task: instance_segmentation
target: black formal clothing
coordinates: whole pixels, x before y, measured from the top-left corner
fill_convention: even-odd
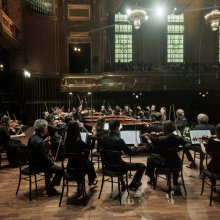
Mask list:
[[[184,128],[187,126],[188,122],[186,118],[187,117],[181,116],[183,117],[177,117],[176,119],[176,123],[177,129],[181,132],[179,133],[183,134]]]
[[[67,142],[65,143],[66,147],[66,152],[68,153],[72,153],[83,154],[84,157],[86,162],[85,167],[85,174],[87,174],[88,175],[89,183],[91,183],[95,181],[96,177],[96,175],[94,167],[92,162],[90,161],[89,161],[88,157],[91,149],[90,145],[86,144],[85,142],[80,139],[79,139],[74,142],[67,143]],[[70,160],[69,160],[67,165],[69,168],[74,167],[74,161]],[[78,180],[78,186],[81,184]]]
[[[62,168],[53,164],[53,162],[49,159],[47,151],[47,147],[45,143],[43,137],[36,133],[29,138],[28,143],[28,147],[30,151],[30,164],[31,168],[37,171],[45,172],[46,182],[46,186],[47,190],[49,190],[55,186],[53,185],[59,185],[61,181],[62,177]],[[50,181],[51,174],[55,174],[52,181]]]
[[[201,145],[197,144],[194,145],[188,144],[183,148],[185,148],[184,152],[185,152],[187,159],[192,163],[194,163],[194,161],[192,156],[189,150],[192,150],[196,152],[202,153],[200,154],[201,156],[201,161],[205,160],[204,159],[204,154],[201,152],[200,151],[200,146]],[[193,130],[210,130],[210,131],[212,135],[215,134],[215,126],[210,124],[197,124],[194,128]],[[200,170],[202,170],[202,167],[200,167]],[[203,164],[202,162],[201,165]]]
[[[220,153],[220,141],[218,141],[214,139],[210,139],[205,146],[207,153],[208,154],[212,154],[216,152]],[[219,160],[218,167],[214,167],[213,166],[213,163],[211,159],[207,165],[207,167],[211,172],[212,170],[212,168],[214,168],[214,171],[219,172],[220,172],[220,162]]]
[[[193,130],[210,130],[210,131],[212,135],[215,134],[215,126],[210,124],[197,124],[194,128]]]
[[[0,129],[0,144],[6,151],[6,153],[10,168],[11,167],[18,167],[20,159],[21,161],[23,157],[24,161],[25,159],[25,152],[27,149],[26,145],[24,145],[19,141],[10,139],[10,135],[9,131],[6,126],[1,126]]]
[[[154,147],[153,150],[153,155],[148,158],[147,163],[146,173],[151,179],[152,180],[155,178],[154,175],[155,168],[160,167],[167,167],[169,163],[170,167],[179,167],[183,164],[181,164],[181,160],[178,155],[177,153],[180,149],[180,145],[184,145],[185,143],[184,139],[172,133],[170,133],[170,134],[153,139],[152,138],[152,143]],[[176,171],[173,175],[173,181],[176,185],[179,174]],[[174,152],[172,152],[172,155],[168,155],[167,149],[169,149],[167,148],[174,149]]]
[[[133,155],[134,153],[126,144],[123,139],[120,138],[119,134],[118,134],[114,132],[110,132],[109,134],[102,136],[104,137],[100,140],[101,144],[100,144],[102,149],[106,150],[123,152],[128,155]],[[141,163],[130,163],[126,162],[121,159],[120,163],[122,164],[122,168],[124,168],[128,170],[129,171],[136,171],[135,175],[132,181],[131,185],[138,183],[140,183],[145,169],[145,165]]]
[[[155,123],[150,124],[147,129],[148,134],[149,133],[154,132],[162,132],[163,128],[163,124],[159,122],[155,122]]]

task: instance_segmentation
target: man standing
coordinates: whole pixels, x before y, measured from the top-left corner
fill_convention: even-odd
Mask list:
[[[120,127],[120,122],[117,120],[113,120],[109,122],[109,134],[103,136],[102,140],[100,145],[102,149],[106,150],[123,152],[128,155],[133,155],[135,151],[132,151],[126,144],[123,139],[121,139],[119,135]],[[126,162],[121,159],[122,166],[126,168],[129,171],[136,171],[136,172],[132,181],[129,186],[129,189],[133,190],[137,190],[142,184],[141,181],[143,174],[145,170],[145,165],[141,163],[130,163]],[[123,182],[122,180],[122,188],[124,187]]]
[[[49,158],[48,150],[44,139],[47,133],[47,125],[48,125],[47,121],[46,121],[42,119],[37,119],[34,124],[35,133],[29,138],[28,142],[28,146],[30,150],[30,164],[31,168],[37,171],[41,172],[45,172],[45,176],[47,195],[50,196],[55,196],[60,195],[60,193],[56,191],[57,190],[53,187],[60,184],[62,176],[62,168],[58,166],[54,165],[54,164]],[[53,173],[54,174],[55,174],[52,180],[52,182],[50,179]]]

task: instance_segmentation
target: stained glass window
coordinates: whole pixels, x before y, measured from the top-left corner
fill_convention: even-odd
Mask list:
[[[118,63],[118,62],[125,63],[132,61],[132,25],[128,23],[127,19],[127,15],[119,13],[115,15],[115,62]]]
[[[174,62],[182,63],[184,60],[184,15],[182,14],[178,15],[173,14],[169,15],[168,14],[167,37],[167,62],[171,62],[176,63]]]

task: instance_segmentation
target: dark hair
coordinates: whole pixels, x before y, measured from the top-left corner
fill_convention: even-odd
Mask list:
[[[72,120],[68,123],[67,134],[65,142],[65,146],[67,147],[73,143],[77,141],[77,139],[81,139],[80,130],[78,122],[77,122],[73,120]]]
[[[118,129],[120,126],[120,121],[116,119],[115,120],[111,120],[109,123],[109,130],[112,131]]]
[[[173,122],[172,122],[168,120],[167,119],[164,123],[163,127],[163,131],[168,134],[173,132],[177,129],[176,128]]]

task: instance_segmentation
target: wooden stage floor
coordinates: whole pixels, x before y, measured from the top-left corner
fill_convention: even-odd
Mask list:
[[[142,181],[143,185],[139,191],[127,198],[127,192],[123,193],[122,205],[120,205],[118,200],[114,200],[110,198],[110,183],[105,183],[101,199],[97,199],[101,183],[101,173],[97,171],[99,181],[97,189],[93,192],[89,192],[89,188],[87,187],[90,197],[89,201],[86,207],[78,205],[67,204],[67,197],[64,195],[62,206],[58,208],[59,197],[46,197],[43,184],[39,182],[39,189],[42,193],[38,198],[34,197],[30,203],[28,199],[28,182],[22,182],[18,197],[15,196],[18,179],[18,168],[9,169],[5,167],[0,170],[0,219],[49,219],[92,219],[97,220],[101,219],[106,220],[120,220],[118,219],[134,220],[138,219],[143,220],[159,219],[161,220],[184,219],[202,220],[211,219],[220,219],[220,188],[217,188],[219,192],[214,194],[214,199],[212,207],[209,207],[209,200],[210,188],[206,186],[203,196],[200,196],[201,185],[201,181],[199,177],[199,171],[186,168],[184,163],[184,176],[188,194],[186,198],[184,195],[174,195],[172,199],[168,198],[166,193],[160,190],[166,187],[166,183],[163,179],[159,179],[157,189],[153,190],[151,186],[147,185],[148,178],[144,174]],[[132,157],[132,162],[146,162],[146,156],[136,156]],[[71,186],[69,193],[69,197],[75,193],[76,188]],[[114,194],[117,195],[117,188],[115,183]],[[8,163],[3,161],[3,165]],[[58,190],[62,189],[58,186]]]

